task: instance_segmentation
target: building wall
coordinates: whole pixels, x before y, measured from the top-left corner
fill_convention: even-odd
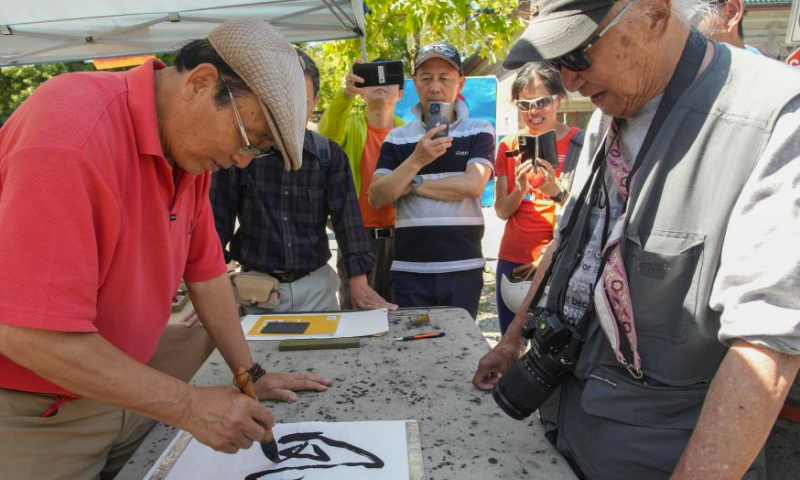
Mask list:
[[[780,60],[784,59],[799,46],[786,43],[786,35],[790,14],[790,5],[771,7],[747,8],[743,21],[745,40],[746,44],[756,47],[766,55]]]

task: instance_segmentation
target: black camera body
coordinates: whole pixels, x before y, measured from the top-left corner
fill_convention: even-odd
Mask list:
[[[503,411],[513,418],[523,420],[540,407],[543,402],[556,390],[566,376],[574,370],[580,351],[580,340],[558,314],[548,309],[538,307],[528,311],[528,319],[522,330],[523,337],[531,340],[531,348],[518,362],[510,367],[503,375],[492,391],[493,398]]]
[[[384,61],[378,61],[366,63],[357,63],[353,65],[353,73],[358,76],[364,79],[364,83],[356,83],[355,86],[359,88],[392,85],[398,85],[402,86],[404,82],[404,65],[402,60],[388,60]]]

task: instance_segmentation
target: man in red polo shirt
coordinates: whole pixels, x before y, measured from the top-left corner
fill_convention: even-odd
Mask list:
[[[274,28],[261,20],[240,20],[223,23],[204,39],[185,46],[171,69],[154,60],[125,73],[79,73],[60,76],[40,86],[0,130],[0,394],[0,477],[24,480],[113,478],[156,419],[185,430],[213,449],[233,453],[266,435],[259,422],[272,426],[274,419],[268,409],[230,387],[196,388],[146,366],[170,314],[171,297],[184,278],[201,321],[232,370],[249,366],[254,378],[264,371],[253,361],[240,325],[208,199],[211,170],[245,165],[270,147],[280,148],[289,168],[299,168],[305,119],[305,83],[296,52]],[[325,390],[331,381],[313,375],[273,373],[256,380],[259,397],[293,402],[296,390]]]

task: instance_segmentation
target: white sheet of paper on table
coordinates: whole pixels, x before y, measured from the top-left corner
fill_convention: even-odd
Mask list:
[[[217,452],[193,439],[172,466],[165,480],[295,480],[299,478],[306,480],[409,480],[409,466],[406,427],[406,421],[371,421],[367,422],[315,422],[284,424],[276,424],[273,430],[280,451],[309,442],[300,453],[317,457],[330,456],[328,461],[300,458],[288,458],[276,465],[265,458],[258,443],[233,455]],[[287,436],[294,434],[309,434],[319,432],[323,438],[287,442]],[[150,479],[158,467],[170,452],[175,441],[171,444],[145,478]],[[350,447],[336,444],[345,441]],[[365,451],[375,456],[366,455],[361,451]]]
[[[278,340],[324,338],[343,338],[368,336],[388,332],[388,312],[386,308],[372,310],[347,312],[329,312],[341,316],[336,333],[332,335],[294,335],[290,334],[284,335],[257,336],[247,335],[256,322],[265,315],[281,315],[277,314],[247,315],[242,318],[241,324],[247,340]],[[295,317],[302,314],[286,313]],[[318,312],[312,315],[319,315]]]

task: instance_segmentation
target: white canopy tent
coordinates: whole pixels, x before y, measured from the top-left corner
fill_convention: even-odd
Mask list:
[[[189,40],[202,38],[218,24],[230,18],[247,17],[267,20],[282,32],[290,42],[322,41],[362,36],[365,28],[363,0],[139,0],[28,0],[17,2],[0,0],[0,66],[83,60],[176,51]]]

